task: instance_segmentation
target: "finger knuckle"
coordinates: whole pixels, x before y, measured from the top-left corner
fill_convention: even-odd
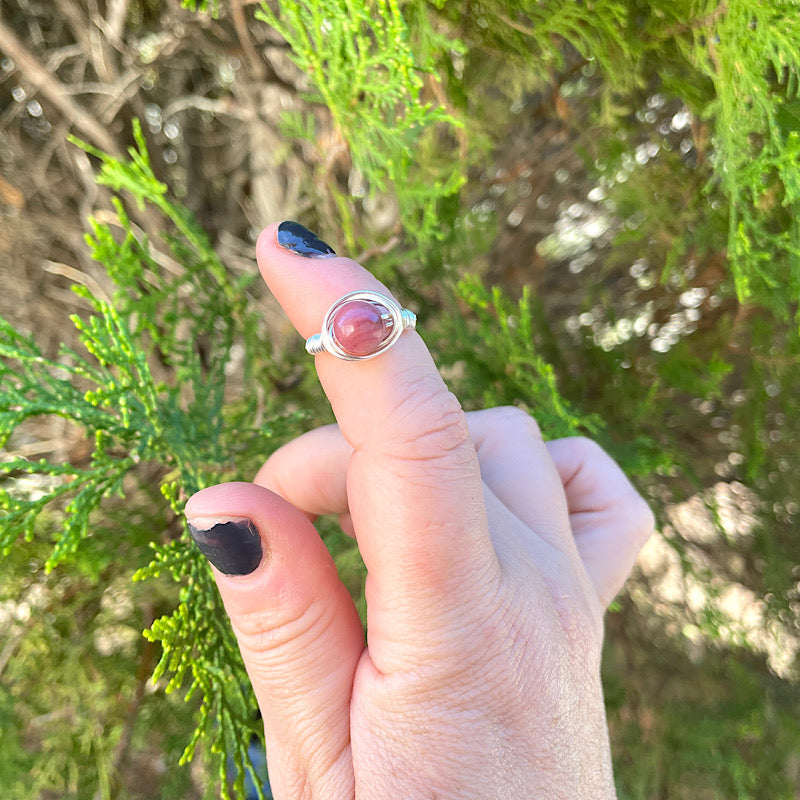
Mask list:
[[[390,415],[391,423],[386,426],[387,435],[386,444],[395,454],[406,453],[415,460],[435,460],[450,456],[471,442],[466,416],[457,398],[443,386],[424,377],[406,385],[406,389],[398,399]]]
[[[541,430],[536,419],[523,409],[516,406],[501,406],[491,410],[496,422],[501,426],[505,427],[515,433],[521,433],[529,437],[541,440],[542,436]]]
[[[606,450],[595,440],[586,436],[580,435],[570,438],[574,445],[584,453],[586,461],[597,461],[601,460],[615,463]]]
[[[553,598],[554,606],[568,650],[586,655],[599,655],[602,644],[602,615],[598,604],[592,602],[588,597],[577,595],[573,596],[557,596]]]
[[[315,640],[325,625],[326,616],[323,605],[316,603],[303,607],[292,604],[274,603],[269,607],[238,615],[230,620],[242,653],[263,660],[270,659],[289,647]]]

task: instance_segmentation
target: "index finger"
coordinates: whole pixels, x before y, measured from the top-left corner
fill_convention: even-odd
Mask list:
[[[325,352],[315,356],[318,375],[345,439],[353,446],[347,477],[348,502],[361,553],[367,567],[370,629],[383,613],[392,613],[394,627],[403,623],[396,615],[407,613],[407,622],[428,629],[431,614],[440,619],[445,607],[476,600],[476,584],[496,579],[499,569],[489,535],[477,456],[461,406],[444,384],[419,334],[410,330],[403,333],[392,347],[369,361],[346,361]],[[296,223],[280,223],[263,230],[256,248],[261,275],[299,333],[306,338],[318,332],[328,308],[343,295],[357,290],[373,290],[393,299],[388,289],[355,261],[335,255],[329,247]]]

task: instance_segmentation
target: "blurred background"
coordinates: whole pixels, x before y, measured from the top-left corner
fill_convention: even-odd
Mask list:
[[[0,292],[7,388],[16,374],[11,330],[33,336],[54,377],[82,345],[70,315],[86,321],[97,299],[118,303],[124,251],[97,251],[97,226],[147,252],[147,280],[131,281],[124,291],[146,295],[142,284],[178,286],[195,317],[205,312],[170,237],[182,237],[213,261],[250,312],[213,312],[251,327],[228,342],[224,354],[225,409],[245,408],[272,438],[227,451],[224,477],[249,477],[261,459],[292,435],[330,418],[296,336],[253,277],[255,237],[270,220],[297,218],[340,251],[360,259],[408,299],[446,379],[468,408],[509,402],[530,410],[550,436],[581,433],[596,437],[624,466],[657,513],[659,530],[642,554],[635,576],[609,612],[604,676],[619,795],[624,800],[800,799],[798,398],[800,394],[800,17],[796,3],[599,0],[591,2],[434,1],[284,2],[141,0],[0,0]],[[24,538],[8,540],[0,571],[0,782],[8,799],[220,797],[227,761],[200,737],[195,759],[177,764],[198,723],[198,698],[157,673],[162,645],[140,633],[182,602],[191,571],[130,582],[150,558],[150,540],[168,547],[183,536],[176,510],[159,492],[176,467],[167,457],[131,464],[121,501],[110,492],[92,512],[96,532],[51,570],[48,561],[69,506],[48,504]],[[22,421],[20,395],[2,394],[3,448],[2,497],[48,498],[64,478],[53,465],[80,468],[97,459],[89,424],[52,406],[36,412],[33,389]],[[363,604],[358,556],[326,521],[321,528],[358,603]],[[182,375],[152,329],[144,346],[157,385],[178,387]],[[212,371],[213,328],[194,338],[167,313],[160,321]],[[120,175],[132,146],[149,153],[153,180],[132,193]],[[144,306],[124,317],[138,336]],[[104,163],[112,178],[96,182]],[[198,444],[203,461],[218,458]]]

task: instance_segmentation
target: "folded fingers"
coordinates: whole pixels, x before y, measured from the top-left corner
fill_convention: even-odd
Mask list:
[[[639,551],[653,530],[653,514],[614,460],[593,441],[579,436],[544,442],[534,419],[515,408],[495,408],[466,414],[469,428],[478,455],[482,481],[495,500],[493,508],[501,504],[524,525],[503,525],[504,531],[525,539],[526,551],[540,561],[556,551],[573,564],[582,564],[604,609],[624,584]],[[275,452],[259,472],[255,481],[282,496],[312,519],[321,514],[337,514],[349,533],[350,524],[347,490],[347,469],[353,450],[335,424],[307,433]],[[500,534],[492,531],[496,543]]]

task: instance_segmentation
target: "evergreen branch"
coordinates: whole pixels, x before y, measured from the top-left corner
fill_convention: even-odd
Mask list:
[[[468,364],[473,373],[465,383],[469,386],[481,386],[482,395],[476,399],[480,407],[513,404],[521,404],[535,410],[537,420],[548,437],[558,437],[585,433],[596,435],[603,427],[594,415],[581,414],[571,407],[559,393],[554,369],[536,350],[530,292],[527,286],[516,306],[496,287],[489,291],[474,275],[457,282],[455,289],[458,299],[466,304],[475,317],[476,325],[470,326],[464,317],[454,317],[451,324],[457,325],[457,331],[447,337],[460,344],[446,357]]]
[[[67,506],[63,530],[57,538],[52,552],[45,563],[46,572],[51,571],[68,556],[73,554],[77,549],[81,540],[89,534],[90,515],[99,508],[102,501],[111,496],[121,495],[122,481],[135,462],[131,457],[119,461],[112,467],[97,471],[90,480],[83,480],[83,485]]]
[[[238,310],[243,309],[243,299],[230,280],[224,265],[212,247],[207,235],[196,222],[188,208],[173,203],[168,196],[168,187],[157,178],[153,170],[145,139],[138,119],[133,119],[133,131],[135,146],[128,149],[130,160],[124,161],[109,155],[72,136],[71,141],[99,159],[102,164],[96,181],[117,192],[128,191],[140,208],[147,204],[155,206],[174,227],[187,244],[192,257],[193,268],[188,269],[183,281],[200,269],[206,272],[215,280],[217,291],[222,293],[225,300]],[[129,261],[125,264],[127,273],[124,284],[131,288],[131,278],[141,277],[142,271],[135,261]],[[119,221],[128,235],[134,240],[128,216],[124,212],[119,215]],[[99,242],[104,248],[112,247],[112,240],[106,235],[98,242],[90,237],[89,242],[94,248]],[[127,242],[131,252],[147,250],[146,240],[140,248],[131,247],[132,242]],[[97,236],[99,226],[93,221],[93,230]],[[115,204],[118,213],[123,209],[118,200]],[[173,246],[178,245],[178,240],[172,239]]]
[[[317,97],[330,111],[337,131],[349,147],[350,156],[373,191],[385,191],[390,184],[407,231],[418,240],[439,238],[442,234],[435,213],[437,202],[457,191],[464,181],[459,163],[419,163],[421,145],[441,125],[454,128],[461,124],[442,107],[422,101],[423,74],[432,72],[432,61],[421,64],[410,46],[408,28],[397,0],[334,0],[291,2],[280,0],[277,12],[264,2],[255,15],[276,29],[291,46],[293,60],[310,77],[317,91]]]
[[[717,175],[732,203],[729,224],[729,255],[739,301],[761,303],[785,320],[792,312],[792,302],[800,285],[800,243],[798,221],[800,214],[800,137],[797,130],[800,120],[800,105],[797,88],[800,83],[800,17],[794,0],[780,0],[767,4],[749,0],[726,3],[725,12],[717,17],[696,38],[697,51],[708,49],[709,58],[698,57],[716,86]],[[776,292],[774,288],[788,284],[792,292]]]
[[[162,238],[179,268],[168,273],[160,267],[149,239],[136,231],[120,199],[113,200],[122,237],[94,219],[88,241],[95,258],[106,265],[115,285],[112,303],[93,296],[82,287],[75,288],[94,309],[87,318],[72,316],[84,353],[62,347],[57,360],[47,359],[33,340],[0,319],[0,442],[6,443],[23,421],[35,416],[58,415],[80,427],[94,444],[88,468],[13,458],[0,465],[1,551],[6,552],[20,534],[29,540],[48,507],[64,513],[60,529],[52,532],[53,546],[45,566],[48,571],[71,559],[91,531],[90,518],[102,514],[105,500],[121,493],[124,478],[138,464],[149,463],[164,471],[162,491],[173,512],[180,513],[184,496],[220,479],[239,444],[226,434],[231,424],[246,439],[247,402],[236,413],[224,411],[227,360],[235,339],[244,338],[248,355],[264,350],[255,344],[257,326],[252,324],[241,282],[235,283],[190,213],[168,199],[166,186],[155,178],[138,123],[134,130],[136,145],[126,162],[87,148],[102,160],[100,179],[116,191],[127,191],[139,205],[153,205],[173,231]],[[195,743],[203,739],[224,773],[228,754],[238,763],[236,785],[242,790],[249,765],[246,749],[234,744],[233,731],[253,729],[254,700],[243,693],[247,680],[207,564],[185,537],[165,545],[156,545],[153,561],[135,575],[140,580],[156,580],[162,573],[181,585],[181,602],[174,612],[154,621],[146,635],[152,641],[161,641],[163,652],[154,677],[166,677],[169,691],[184,688],[188,698],[199,697],[198,726],[184,754],[189,759]],[[155,352],[167,367],[167,380],[157,383],[149,364]],[[251,440],[263,442],[270,429],[266,423]]]
[[[232,758],[239,767],[233,790],[243,795],[245,773],[250,767],[247,745],[250,737],[246,732],[253,731],[253,700],[247,688],[249,684],[236,643],[206,564],[194,549],[188,549],[183,541],[183,555],[178,547],[157,548],[158,554],[151,567],[137,573],[136,579],[151,577],[156,563],[162,568],[166,565],[184,584],[181,603],[172,614],[158,618],[144,634],[148,640],[160,642],[163,649],[162,657],[153,674],[154,682],[169,674],[166,691],[173,692],[188,684],[187,702],[197,693],[201,698],[194,732],[185,749],[180,763],[186,763],[193,758],[197,744],[204,740],[219,758],[219,767],[224,797],[228,797],[226,771],[227,757]]]
[[[47,505],[74,491],[81,486],[87,476],[83,476],[59,485],[51,486],[48,493],[36,499],[26,499],[25,494],[15,485],[16,481],[10,481],[11,491],[0,488],[0,518],[2,525],[0,536],[0,553],[5,555],[21,534],[27,541],[33,537],[35,524],[38,516]],[[4,477],[10,475],[10,469]]]

